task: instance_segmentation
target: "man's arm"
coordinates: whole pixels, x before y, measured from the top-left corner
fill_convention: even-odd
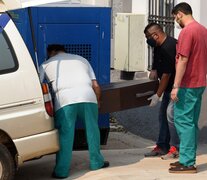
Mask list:
[[[177,101],[179,99],[177,98],[178,88],[179,88],[183,77],[186,70],[187,62],[188,62],[188,58],[184,56],[180,55],[179,54],[179,59],[177,64],[176,65],[176,73],[174,82],[173,89],[171,93],[171,98],[173,101]]]
[[[99,109],[100,107],[101,93],[101,89],[97,81],[98,80],[92,80],[92,87],[96,95],[97,100],[98,104]]]
[[[155,94],[149,98],[147,99],[150,100],[151,100],[150,105],[150,106],[154,106],[159,102],[159,98],[160,98],[162,94],[165,90],[168,84],[170,76],[170,74],[168,74],[164,73],[161,78],[158,89],[156,94]]]
[[[162,94],[165,90],[168,84],[171,74],[168,74],[164,73],[161,78],[157,92],[158,97],[161,97]]]
[[[176,66],[176,73],[174,82],[174,86],[175,86],[179,87],[180,85],[185,72],[188,60],[188,58],[181,55],[180,54],[178,62]]]

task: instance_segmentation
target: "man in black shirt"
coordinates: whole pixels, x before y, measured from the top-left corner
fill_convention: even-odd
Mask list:
[[[154,48],[154,57],[152,69],[149,76],[150,79],[159,79],[160,81],[158,89],[156,93],[147,100],[151,100],[150,106],[155,106],[158,102],[162,95],[162,99],[159,114],[159,135],[158,139],[156,143],[156,147],[150,152],[145,154],[145,157],[159,156],[164,155],[161,159],[168,159],[165,157],[171,157],[173,158],[178,156],[177,146],[176,148],[172,141],[171,148],[170,145],[170,132],[167,117],[167,108],[169,104],[170,100],[170,95],[174,81],[175,73],[175,66],[176,44],[177,40],[172,37],[166,35],[162,28],[159,24],[155,23],[151,23],[147,25],[144,31],[147,41],[148,45]],[[176,133],[175,127],[173,125],[174,131]],[[177,137],[173,135],[172,137]]]

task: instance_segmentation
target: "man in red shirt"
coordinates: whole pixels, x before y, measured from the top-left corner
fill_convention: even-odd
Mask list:
[[[197,137],[198,131],[198,123],[203,92],[204,92],[206,85],[207,63],[207,29],[203,26],[194,20],[192,14],[192,10],[189,4],[185,3],[180,3],[173,8],[172,13],[174,16],[176,22],[181,26],[182,30],[179,36],[177,45],[176,60],[176,73],[172,92],[171,93],[171,99],[175,102],[174,109],[174,116],[176,129],[180,139],[180,144],[179,161],[174,163],[170,164],[171,168],[169,170],[170,173],[196,173],[197,171],[195,164],[196,162]]]

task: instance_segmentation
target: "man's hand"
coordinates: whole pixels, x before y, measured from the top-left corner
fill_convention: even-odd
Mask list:
[[[159,96],[156,94],[153,95],[146,100],[151,100],[151,102],[149,106],[151,106],[151,107],[156,105],[159,101]]]
[[[158,79],[157,70],[151,70],[149,75],[149,79],[152,80],[157,80]]]
[[[177,96],[179,88],[173,88],[171,92],[171,97],[172,101],[177,102],[179,100]]]
[[[96,80],[92,80],[92,87],[96,95],[98,106],[98,108],[100,108],[101,102],[101,89],[97,81]]]

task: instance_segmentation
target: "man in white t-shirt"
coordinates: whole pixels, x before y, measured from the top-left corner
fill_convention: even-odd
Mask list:
[[[49,84],[51,84],[54,95],[55,109],[55,125],[59,132],[59,137],[60,149],[56,156],[56,164],[52,176],[55,178],[65,178],[69,176],[69,172],[71,160],[73,145],[74,138],[75,124],[77,118],[83,119],[85,124],[89,151],[90,157],[90,166],[91,170],[95,170],[109,166],[109,162],[105,161],[100,151],[100,132],[98,126],[98,106],[100,99],[101,91],[100,87],[97,82],[94,72],[88,61],[84,58],[80,56],[72,54],[69,54],[65,52],[64,46],[60,45],[49,45],[47,51],[48,49],[48,55],[50,58],[40,66],[40,77],[41,83],[45,78]]]

